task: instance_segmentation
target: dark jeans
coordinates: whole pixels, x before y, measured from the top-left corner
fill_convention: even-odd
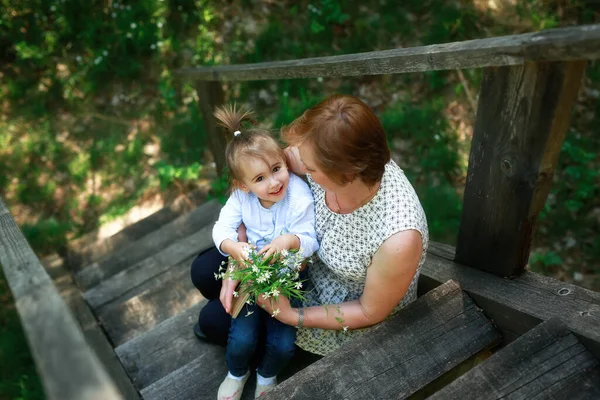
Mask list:
[[[222,345],[227,344],[226,359],[229,371],[235,376],[243,376],[248,371],[253,355],[259,355],[258,372],[264,377],[272,377],[277,375],[294,355],[295,349],[296,329],[273,318],[258,306],[254,305],[244,307],[236,319],[232,319],[225,311],[219,299],[221,280],[215,280],[214,274],[218,272],[219,267],[226,259],[214,247],[198,255],[192,264],[191,271],[192,282],[209,301],[201,311],[199,317],[199,326],[209,341]]]

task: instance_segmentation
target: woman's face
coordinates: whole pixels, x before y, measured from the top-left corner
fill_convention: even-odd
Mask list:
[[[310,175],[313,181],[327,191],[336,191],[341,186],[332,180],[320,170],[315,160],[314,151],[311,144],[304,142],[298,148],[303,167],[306,173]]]

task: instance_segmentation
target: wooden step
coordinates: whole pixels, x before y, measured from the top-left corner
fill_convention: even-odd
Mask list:
[[[150,232],[142,238],[90,265],[75,275],[75,279],[78,285],[85,290],[93,287],[102,281],[145,259],[178,240],[184,238],[206,226],[212,226],[217,219],[221,206],[217,201],[213,200],[165,225],[156,231]]]
[[[173,243],[166,248],[128,268],[121,272],[106,279],[96,286],[84,293],[84,297],[90,306],[95,310],[108,305],[123,302],[153,285],[158,276],[177,264],[188,261],[195,255],[213,245],[212,236],[212,224],[188,236]]]
[[[501,336],[456,284],[450,281],[427,294],[389,320],[379,325],[334,353],[313,364],[280,384],[274,392],[265,398],[279,399],[298,398],[306,399],[353,398],[403,398],[409,396],[476,354],[495,345],[501,340]],[[224,358],[217,360],[198,357],[183,367],[140,392],[145,400],[171,399],[213,399],[226,370]],[[249,386],[245,391],[245,396],[252,396],[252,390]]]
[[[148,331],[169,318],[174,316],[199,303],[203,298],[199,292],[193,285],[190,278],[190,267],[195,255],[171,267],[166,271],[152,280],[152,285],[124,302],[110,304],[95,310],[98,318],[115,347],[127,341]]]
[[[103,258],[125,247],[150,233],[159,229],[163,226],[181,216],[193,210],[206,201],[208,187],[204,187],[178,197],[170,204],[148,216],[126,227],[117,233],[107,238],[98,239],[98,230],[86,235],[80,239],[72,241],[68,244],[67,265],[70,270],[74,272],[78,271],[86,266]]]
[[[129,341],[115,349],[116,353],[137,390],[146,387],[197,358],[206,360],[206,363],[219,362],[225,365],[225,349],[219,346],[208,344],[197,339],[193,332],[193,326],[197,321],[200,310],[205,305],[206,300],[188,309],[184,312],[163,322],[148,332]]]
[[[539,325],[513,342],[481,364],[447,386],[429,399],[459,399],[463,400],[506,399],[565,399],[569,398],[584,399],[600,399],[600,361],[592,355],[561,320],[553,318]]]

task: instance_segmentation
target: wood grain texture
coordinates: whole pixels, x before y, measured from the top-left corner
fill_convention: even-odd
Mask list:
[[[72,276],[66,272],[59,278],[53,280],[56,287],[60,295],[66,303],[79,326],[84,336],[86,342],[102,364],[109,375],[112,379],[118,391],[122,394],[124,398],[134,400],[140,398],[138,391],[134,388],[132,382],[115,354],[113,346],[109,341],[106,335],[89,306],[85,301],[81,292],[72,280]]]
[[[98,261],[112,253],[114,253],[147,235],[152,232],[156,231],[168,223],[198,207],[206,201],[207,189],[199,189],[190,193],[179,196],[170,204],[150,215],[124,228],[112,236],[98,240],[98,230],[92,233],[79,240],[69,242],[66,265],[70,271],[77,272],[92,263]]]
[[[86,300],[94,310],[113,302],[124,301],[133,296],[146,287],[138,289],[139,285],[152,285],[152,280],[173,266],[191,258],[206,249],[214,245],[212,238],[212,224],[191,235],[173,243],[166,248],[117,274],[112,276],[83,294]]]
[[[192,328],[197,321],[200,310],[206,304],[206,300],[188,309],[184,312],[163,322],[150,331],[127,342],[115,349],[116,353],[132,380],[136,388],[141,389],[148,386],[199,357],[208,354],[207,360],[219,359],[221,363],[225,364],[225,348],[199,341],[195,336]]]
[[[218,82],[207,82],[199,81],[196,85],[197,93],[199,97],[200,110],[202,114],[211,152],[216,165],[217,174],[221,176],[225,171],[226,164],[225,153],[227,142],[224,129],[218,125],[217,121],[213,114],[216,107],[222,105],[225,97],[221,84]]]
[[[529,257],[530,247],[537,217],[542,209],[551,186],[560,151],[568,126],[571,113],[585,68],[585,60],[561,63],[527,63],[523,66],[492,68],[485,69],[480,93],[479,104],[472,143],[460,225],[456,249],[456,261],[460,264],[484,270],[505,277],[513,277],[523,272]]]
[[[199,291],[193,286],[190,277],[190,267],[195,255],[173,266],[160,275],[152,279],[144,290],[123,302],[114,303],[103,307],[96,311],[98,318],[114,345],[118,346],[131,339],[150,330],[162,322],[201,302],[203,298]]]
[[[524,400],[534,398],[561,398],[596,399],[600,398],[600,361],[589,352],[559,319],[554,318],[542,323],[482,363],[429,398],[433,400],[451,399],[472,400],[501,399]]]
[[[85,290],[94,287],[102,281],[151,256],[178,240],[185,238],[206,226],[211,226],[217,220],[221,205],[214,200],[204,204],[187,214],[181,216],[157,230],[149,233],[142,238],[116,252],[112,253],[101,260],[90,265],[75,275],[75,280],[80,287]]]
[[[600,294],[575,285],[565,283],[535,273],[527,272],[515,279],[506,279],[481,271],[463,266],[429,253],[427,259],[422,269],[419,285],[424,292],[451,279],[459,283],[462,288],[496,325],[513,339],[527,332],[543,321],[556,317],[560,318],[566,325],[596,357],[600,357]]]
[[[330,399],[407,398],[475,354],[498,343],[502,338],[456,283],[449,281],[430,292],[405,308],[396,315],[371,329],[364,334],[285,381],[266,395],[264,399]]]
[[[590,60],[600,58],[600,24],[556,29],[540,32],[410,48],[387,50],[345,55],[273,62],[183,69],[178,72],[181,76],[201,81],[235,81],[309,78],[339,76],[374,75],[499,66],[521,65],[529,61],[553,61],[586,59]]]
[[[19,229],[2,199],[0,199],[0,261],[7,281],[11,289],[22,324],[45,391],[46,397],[53,400],[100,399],[122,399],[115,385],[95,355],[88,346],[82,333],[65,303]]]

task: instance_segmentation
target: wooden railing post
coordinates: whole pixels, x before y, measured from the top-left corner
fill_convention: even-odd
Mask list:
[[[203,115],[204,122],[208,141],[211,152],[216,165],[216,169],[219,176],[223,173],[226,165],[225,158],[226,138],[222,130],[218,125],[213,113],[216,106],[223,104],[224,100],[224,94],[222,88],[221,83],[216,81],[198,81],[196,85],[197,92],[199,97],[200,109]]]
[[[491,67],[485,69],[482,83],[471,151],[460,226],[456,250],[455,262],[506,277],[514,277],[523,271],[528,260],[536,219],[544,204],[551,185],[559,154],[568,126],[571,112],[587,61],[565,62],[529,62],[519,66]]]

